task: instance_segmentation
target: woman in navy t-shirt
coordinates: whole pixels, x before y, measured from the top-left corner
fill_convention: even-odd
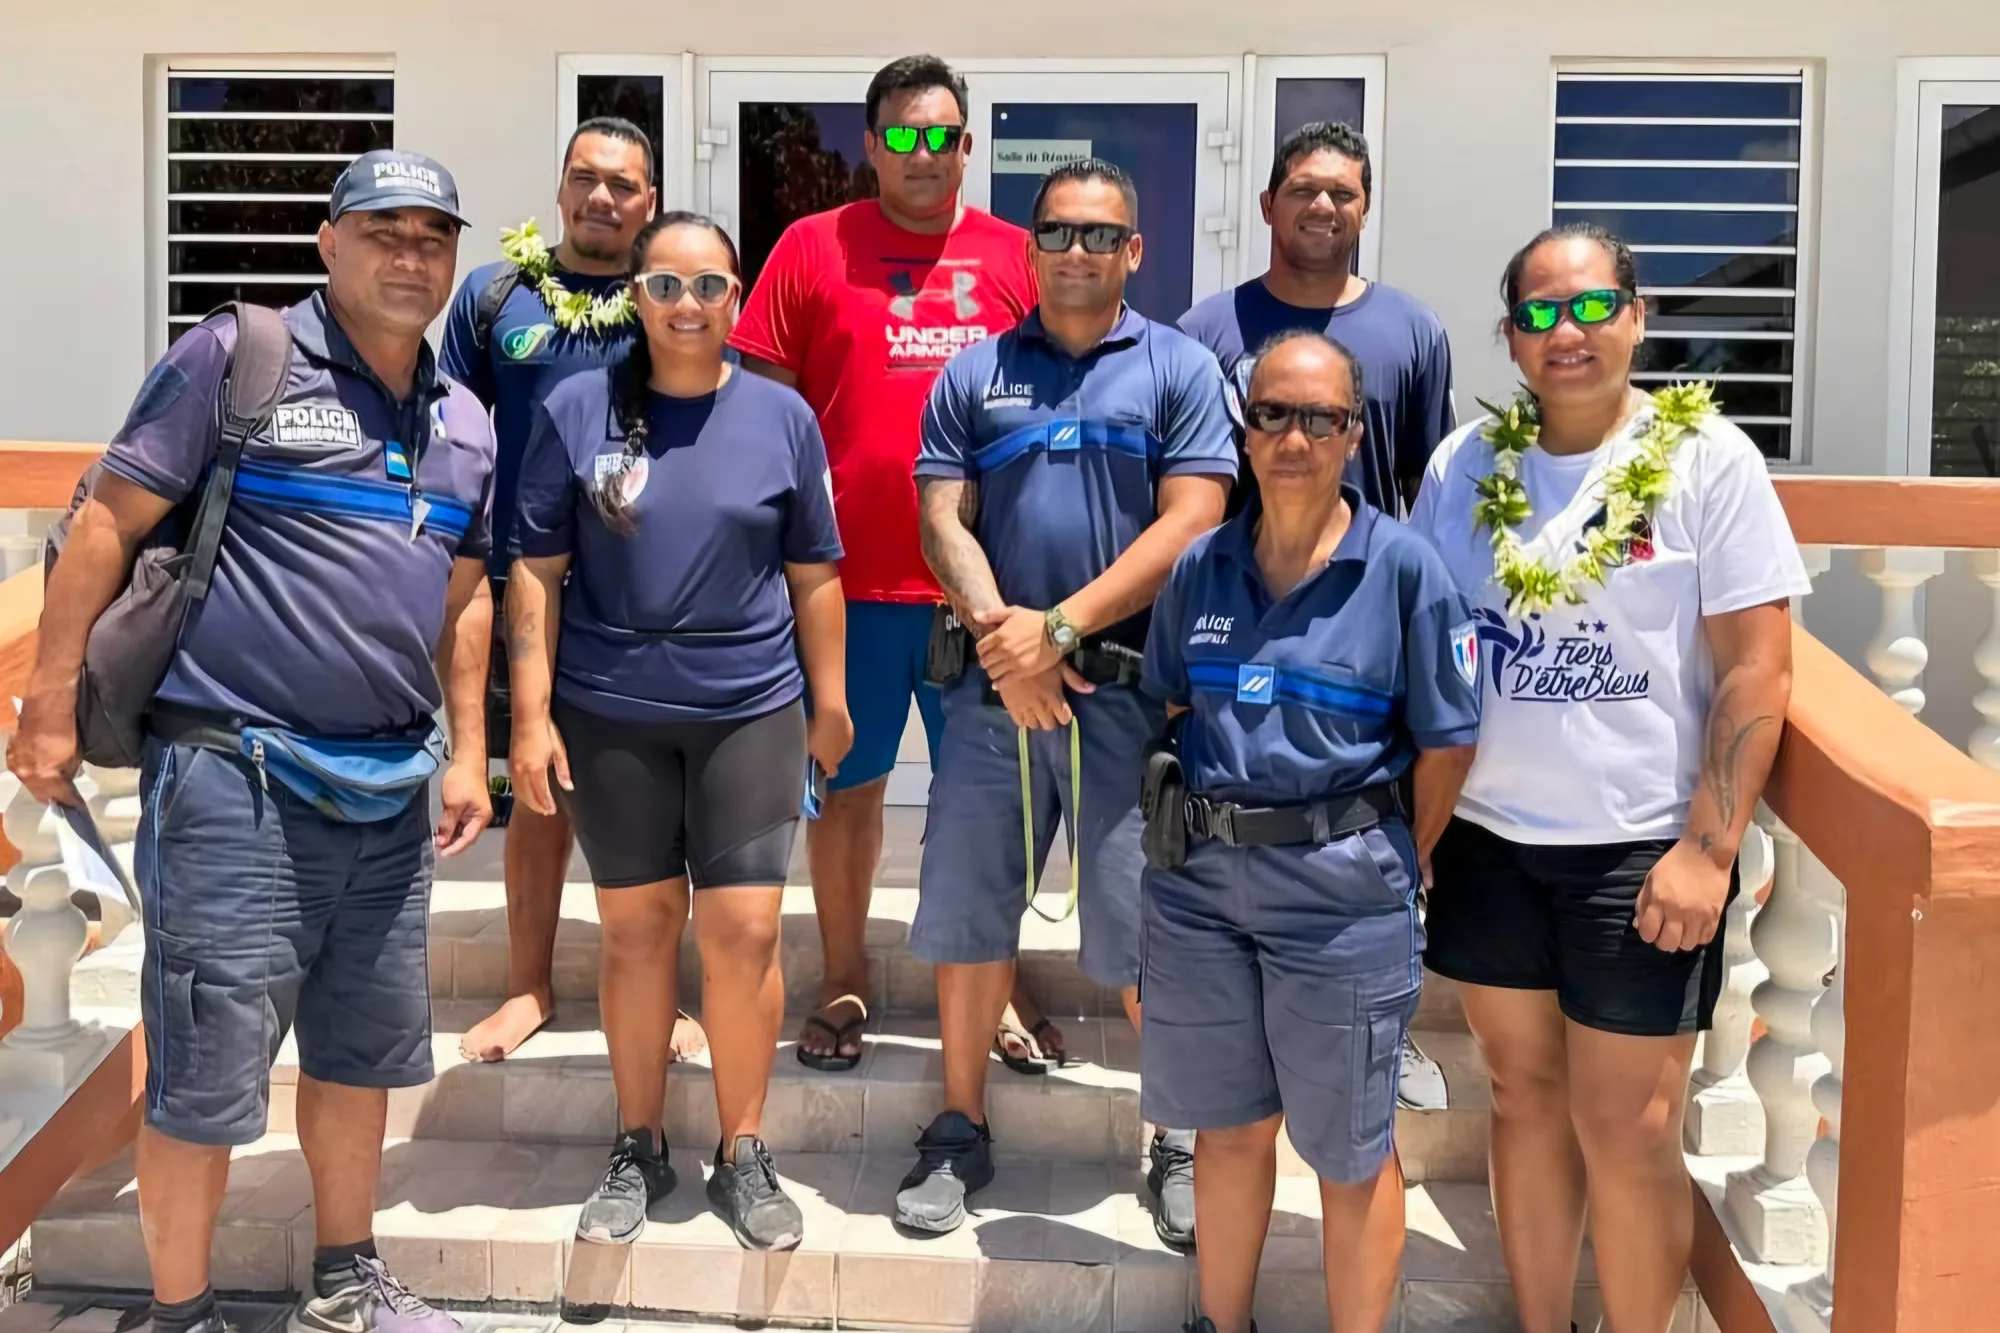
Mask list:
[[[845,701],[844,601],[834,562],[841,556],[824,448],[812,411],[792,389],[737,371],[722,355],[742,294],[737,252],[723,229],[696,214],[668,213],[645,228],[633,246],[633,293],[645,334],[621,364],[569,378],[538,408],[520,479],[507,612],[512,662],[512,774],[521,799],[546,814],[567,805],[596,885],[603,939],[602,1009],[622,1127],[604,1179],[583,1207],[579,1237],[623,1244],[643,1230],[646,1206],[674,1188],[662,1125],[680,938],[692,908],[704,972],[703,1018],[713,1053],[721,1139],[707,1193],[746,1247],[788,1250],[801,1240],[801,1213],[783,1191],[758,1129],[784,1005],[777,951],[783,886],[812,763],[833,773],[854,736]],[[811,726],[801,701],[811,685]]]

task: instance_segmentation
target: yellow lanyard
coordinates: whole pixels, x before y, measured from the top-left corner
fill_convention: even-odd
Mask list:
[[[1068,833],[1069,857],[1069,883],[1066,906],[1061,915],[1052,917],[1040,910],[1036,902],[1036,857],[1028,729],[1017,728],[1018,756],[1023,814],[1025,857],[1025,890],[1028,907],[1045,921],[1056,925],[1066,921],[1076,910],[1079,886],[1078,840],[1081,792],[1080,772],[1081,766],[1079,722],[1073,716],[1069,729],[1072,802],[1063,820]]]

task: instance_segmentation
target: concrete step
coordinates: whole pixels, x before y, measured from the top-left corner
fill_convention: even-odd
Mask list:
[[[391,1092],[388,1134],[397,1138],[607,1147],[616,1134],[617,1111],[606,1043],[593,1008],[572,1006],[504,1063],[469,1063],[458,1053],[459,1036],[484,1008],[464,1001],[437,1001],[433,1050],[438,1076],[430,1085]],[[795,1057],[796,1016],[786,1018],[764,1115],[764,1137],[776,1153],[867,1153],[902,1157],[942,1102],[942,1055],[934,1018],[877,1014],[865,1039],[861,1065],[843,1074],[806,1069]],[[1069,1020],[1062,1025],[1074,1061],[1044,1077],[1019,1076],[992,1058],[988,1092],[989,1124],[1003,1150],[1042,1160],[1122,1165],[1140,1161],[1148,1135],[1139,1113],[1138,1038],[1125,1020]],[[1470,1036],[1420,1031],[1418,1041],[1445,1069],[1452,1104],[1445,1112],[1398,1112],[1398,1140],[1406,1173],[1414,1181],[1483,1181],[1491,1091]],[[668,1079],[667,1128],[670,1145],[706,1160],[719,1137],[709,1055],[673,1068]],[[274,1069],[269,1130],[294,1132],[297,1048],[288,1040]],[[1288,1174],[1311,1174],[1286,1146],[1280,1168]]]
[[[904,1153],[779,1153],[777,1166],[806,1217],[806,1241],[791,1255],[742,1252],[703,1198],[704,1163],[682,1158],[679,1184],[632,1247],[604,1247],[574,1240],[577,1208],[603,1170],[603,1149],[415,1140],[390,1143],[375,1226],[382,1255],[410,1287],[441,1303],[551,1314],[570,1307],[595,1308],[613,1318],[656,1316],[830,1327],[1156,1333],[1179,1327],[1195,1293],[1194,1263],[1167,1250],[1154,1236],[1137,1167],[1053,1163],[1008,1153],[964,1228],[949,1237],[900,1235],[890,1220],[892,1198],[908,1162]],[[1474,1184],[1413,1185],[1400,1308],[1390,1327],[1405,1333],[1493,1333],[1513,1327],[1509,1294],[1485,1189]],[[236,1154],[216,1244],[215,1286],[228,1293],[275,1293],[294,1289],[309,1275],[314,1228],[307,1174],[295,1140],[275,1134]],[[148,1276],[129,1164],[122,1161],[67,1187],[32,1231],[37,1287],[145,1290]],[[1303,1333],[1326,1328],[1315,1181],[1281,1178],[1260,1280],[1257,1317],[1265,1333]],[[1585,1257],[1577,1315],[1587,1328],[1597,1317],[1594,1269]],[[1693,1293],[1684,1296],[1676,1333],[1694,1329]],[[547,1326],[530,1318],[521,1333]]]
[[[505,996],[508,962],[504,888],[497,878],[441,880],[434,888],[432,908],[431,987],[435,997],[496,1002]],[[918,904],[915,886],[881,883],[874,891],[866,937],[871,966],[870,1007],[894,1013],[936,1015],[934,968],[909,952],[906,939]],[[1116,995],[1085,978],[1075,967],[1079,938],[1076,919],[1055,925],[1030,912],[1023,914],[1020,969],[1045,1012],[1056,1017],[1117,1017],[1122,1011]],[[554,955],[553,984],[558,1003],[596,1000],[601,932],[594,889],[585,881],[565,885]],[[789,1011],[808,1012],[816,1002],[822,973],[821,942],[810,888],[801,876],[784,892],[781,960]],[[1428,974],[1417,1025],[1433,1029],[1466,1032],[1455,982]],[[691,925],[682,950],[680,985],[683,1003],[692,1010],[700,1004],[700,968]],[[1044,883],[1055,889],[1066,886],[1066,869],[1052,863]],[[1045,910],[1060,911],[1061,899],[1053,891],[1045,895]],[[447,863],[448,873],[463,874],[469,867]],[[1050,861],[1060,862],[1060,847]]]

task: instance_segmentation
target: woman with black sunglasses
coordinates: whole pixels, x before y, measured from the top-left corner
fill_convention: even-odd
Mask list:
[[[584,1206],[578,1237],[626,1244],[644,1228],[647,1206],[674,1188],[662,1123],[681,935],[692,911],[702,964],[703,1000],[721,1132],[707,1194],[745,1247],[789,1250],[801,1241],[802,1221],[757,1133],[784,1006],[778,951],[782,892],[801,806],[812,800],[807,754],[822,773],[833,773],[853,740],[845,699],[844,603],[834,562],[841,556],[823,445],[812,411],[791,388],[740,372],[723,357],[742,289],[736,250],[723,229],[698,214],[668,213],[645,227],[632,247],[632,291],[643,332],[622,364],[566,380],[539,409],[523,463],[508,604],[514,710],[511,764],[518,797],[545,814],[567,805],[597,888],[603,947],[600,999],[621,1123],[606,1175]],[[800,697],[811,686],[810,725]]]
[[[1789,600],[1810,588],[1761,455],[1700,384],[1641,389],[1630,382],[1648,318],[1630,249],[1600,228],[1576,225],[1540,234],[1513,258],[1503,280],[1508,345],[1526,388],[1444,442],[1432,459],[1411,522],[1433,541],[1472,602],[1489,691],[1478,752],[1456,812],[1435,851],[1426,965],[1462,983],[1463,1005],[1493,1078],[1491,1180],[1501,1236],[1525,1333],[1566,1332],[1587,1206],[1607,1326],[1625,1333],[1666,1333],[1687,1272],[1694,1222],[1680,1129],[1696,1032],[1709,1027],[1722,976],[1722,913],[1736,890],[1734,860],[1778,747],[1791,682]]]
[[[1465,602],[1433,549],[1341,481],[1363,432],[1362,372],[1346,349],[1319,333],[1290,333],[1261,348],[1245,397],[1246,452],[1259,488],[1248,508],[1188,547],[1155,605],[1146,651],[1144,687],[1168,704],[1170,750],[1147,757],[1141,1114],[1155,1123],[1196,1130],[1194,1186],[1201,1310],[1188,1333],[1247,1333],[1273,1197],[1279,1127],[1320,1178],[1325,1269],[1333,1333],[1379,1333],[1394,1300],[1404,1236],[1404,1180],[1393,1149],[1399,1052],[1418,999],[1423,928],[1416,909],[1420,869],[1451,812],[1479,730],[1477,682],[1467,655],[1473,632]]]

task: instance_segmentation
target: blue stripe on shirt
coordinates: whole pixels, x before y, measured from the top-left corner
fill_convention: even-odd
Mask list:
[[[239,466],[234,492],[241,498],[292,510],[408,524],[412,519],[411,492],[405,486],[370,479],[319,474],[293,468],[246,462]],[[448,496],[425,494],[423,498],[430,507],[424,525],[454,540],[464,537],[472,522],[471,507]]]

